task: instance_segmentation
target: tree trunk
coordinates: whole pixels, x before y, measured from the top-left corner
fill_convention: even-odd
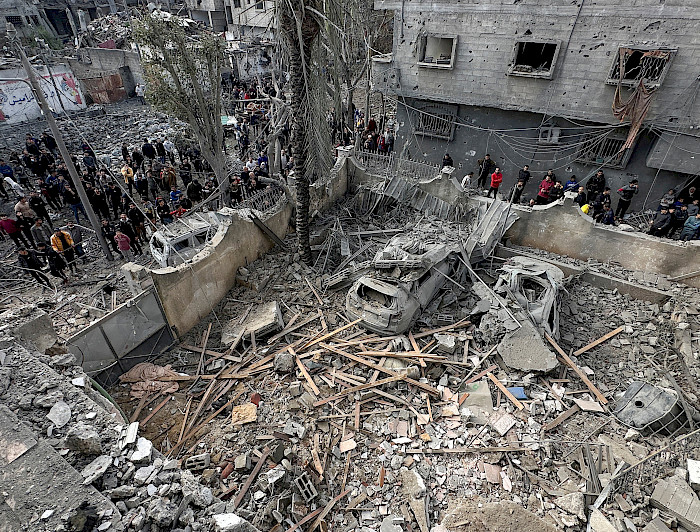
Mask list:
[[[312,257],[309,238],[310,178],[307,162],[308,156],[308,144],[306,135],[307,117],[310,107],[308,97],[310,89],[307,82],[307,76],[311,74],[311,49],[319,33],[319,26],[309,13],[304,10],[303,0],[291,0],[290,5],[294,11],[280,17],[283,35],[288,46],[291,96],[291,120],[290,145],[294,159],[294,171],[296,194],[296,228],[299,254],[302,261],[310,265],[312,261]],[[301,18],[301,26],[300,31],[294,16]]]

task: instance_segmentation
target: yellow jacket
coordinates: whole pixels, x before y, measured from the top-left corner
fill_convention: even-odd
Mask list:
[[[122,175],[124,176],[125,182],[127,185],[131,179],[132,181],[134,176],[134,172],[132,168],[127,165],[125,165],[121,170]]]
[[[53,248],[56,252],[60,252],[64,251],[63,244],[60,238],[54,233],[51,237],[51,244]],[[66,231],[61,231],[62,234],[69,246],[73,246],[73,241],[70,235]]]

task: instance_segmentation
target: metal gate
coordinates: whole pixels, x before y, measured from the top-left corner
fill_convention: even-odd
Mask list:
[[[159,300],[154,290],[149,289],[119,306],[114,310],[67,340],[69,351],[74,354],[86,373],[106,385],[111,385],[117,377],[138,363],[162,352],[174,344],[176,339],[168,324]]]

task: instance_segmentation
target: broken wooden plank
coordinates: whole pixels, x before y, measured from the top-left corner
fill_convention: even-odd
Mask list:
[[[235,362],[240,362],[242,359],[238,357],[225,353],[218,352],[210,349],[206,349],[205,354],[212,357],[205,361],[205,365],[206,365],[219,358],[223,358]],[[182,344],[179,347],[186,350],[196,352],[201,352],[201,348],[195,347],[196,346]]]
[[[344,491],[339,495],[330,501],[310,527],[307,532],[312,532],[319,526],[321,522],[330,512],[337,502],[338,502],[348,494],[351,490],[349,489]]]
[[[321,337],[311,341],[304,346],[303,349],[307,349],[312,346],[326,340],[347,329],[359,323],[362,319],[360,318],[358,319],[338,328],[333,331],[322,336]]]
[[[588,388],[596,397],[600,403],[607,405],[608,401],[606,398],[590,380],[586,374],[579,368],[561,348],[553,338],[549,334],[545,333],[546,338],[559,354],[567,365],[575,372]]]
[[[489,372],[487,376],[501,391],[519,410],[524,410],[524,405],[501,383],[493,374]]]
[[[372,388],[400,380],[403,380],[403,376],[399,375],[398,376],[394,376],[374,382],[348,388],[333,396],[317,401],[312,405],[315,407],[320,406],[334,400],[339,399],[347,395],[360,391]]]
[[[583,353],[591,349],[624,331],[624,326],[621,326],[609,332],[578,350],[574,351],[573,355],[578,356]]]
[[[308,371],[299,357],[294,351],[291,347],[288,348],[289,352],[296,357],[295,358],[296,363],[302,374],[311,388],[315,396],[318,397],[322,394],[321,393]]]
[[[581,410],[578,405],[574,405],[562,413],[553,420],[548,423],[544,425],[543,430],[546,432],[551,430],[556,427]]]
[[[442,332],[467,326],[471,324],[467,319],[463,319],[455,323],[440,328],[434,329],[415,334],[413,339],[419,339],[433,334]]]
[[[197,374],[199,374],[203,371],[204,367],[204,357],[208,341],[212,326],[212,323],[210,322],[204,336],[199,363],[198,365]]]
[[[151,412],[140,424],[141,427],[145,426],[156,413],[171,399],[172,399],[173,395],[168,395],[165,399],[154,408]]]
[[[312,291],[317,300],[319,304],[319,305],[323,306],[325,304],[324,303],[320,296],[313,285],[306,275],[304,278],[307,284]]]
[[[284,329],[267,340],[267,344],[270,345],[279,339],[288,334],[318,319],[319,319],[319,315],[314,315],[309,318],[293,326],[295,320],[293,317]]]
[[[415,386],[433,395],[438,396],[440,395],[438,390],[426,384],[417,381],[399,373],[374,363],[361,357],[357,356],[324,343],[322,347],[353,360],[373,369],[375,369],[393,376],[399,376],[406,382]]]
[[[259,473],[263,466],[267,458],[272,451],[267,447],[264,447],[262,455],[258,461],[255,467],[249,476],[233,502],[233,508],[234,510],[239,506],[248,490]]]

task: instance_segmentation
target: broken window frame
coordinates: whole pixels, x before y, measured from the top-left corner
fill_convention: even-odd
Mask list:
[[[419,37],[418,50],[418,60],[417,65],[424,68],[447,69],[453,69],[454,67],[458,40],[458,35],[454,34],[426,34]],[[440,63],[437,61],[445,61],[448,59],[438,59],[434,61],[428,62],[425,61],[426,57],[425,56],[429,39],[452,39],[452,45],[451,54],[449,59],[449,63]]]
[[[663,82],[668,72],[671,63],[678,49],[662,47],[630,45],[628,46],[619,46],[613,60],[605,83],[609,85],[616,85],[620,84],[629,87],[636,87],[639,83],[641,76],[645,71],[640,71],[639,75],[632,79],[625,79],[619,80],[620,75],[619,70],[620,55],[621,51],[627,50],[632,53],[637,52],[645,53],[656,52],[668,54],[666,58],[652,58],[650,59],[666,60],[658,76],[654,79],[644,78],[644,85],[648,88],[658,88]]]
[[[547,79],[552,80],[557,62],[561,47],[561,42],[557,40],[545,39],[518,39],[514,44],[512,57],[509,67],[507,71],[507,75],[514,76]],[[528,44],[556,45],[549,70],[545,71],[538,71],[530,72],[517,70],[518,65],[516,62],[522,45]]]
[[[7,23],[11,23],[16,27],[21,27],[25,26],[23,17],[20,15],[7,15],[6,14],[5,19]]]
[[[600,133],[593,133],[586,135],[577,154],[576,161],[588,165],[597,166],[601,166],[618,169],[624,169],[627,165],[636,145],[636,139],[631,147],[623,151],[618,157],[608,160],[617,146],[617,150],[624,145],[628,138],[629,128],[617,128],[603,138],[599,138]]]
[[[242,7],[242,0],[233,0],[233,8],[236,9],[241,9]]]
[[[451,141],[454,138],[455,122],[458,116],[458,105],[453,105],[430,103],[421,105],[417,105],[416,118],[413,124],[414,134]]]
[[[265,10],[265,4],[264,0],[255,0],[255,8],[257,11],[261,11]]]

